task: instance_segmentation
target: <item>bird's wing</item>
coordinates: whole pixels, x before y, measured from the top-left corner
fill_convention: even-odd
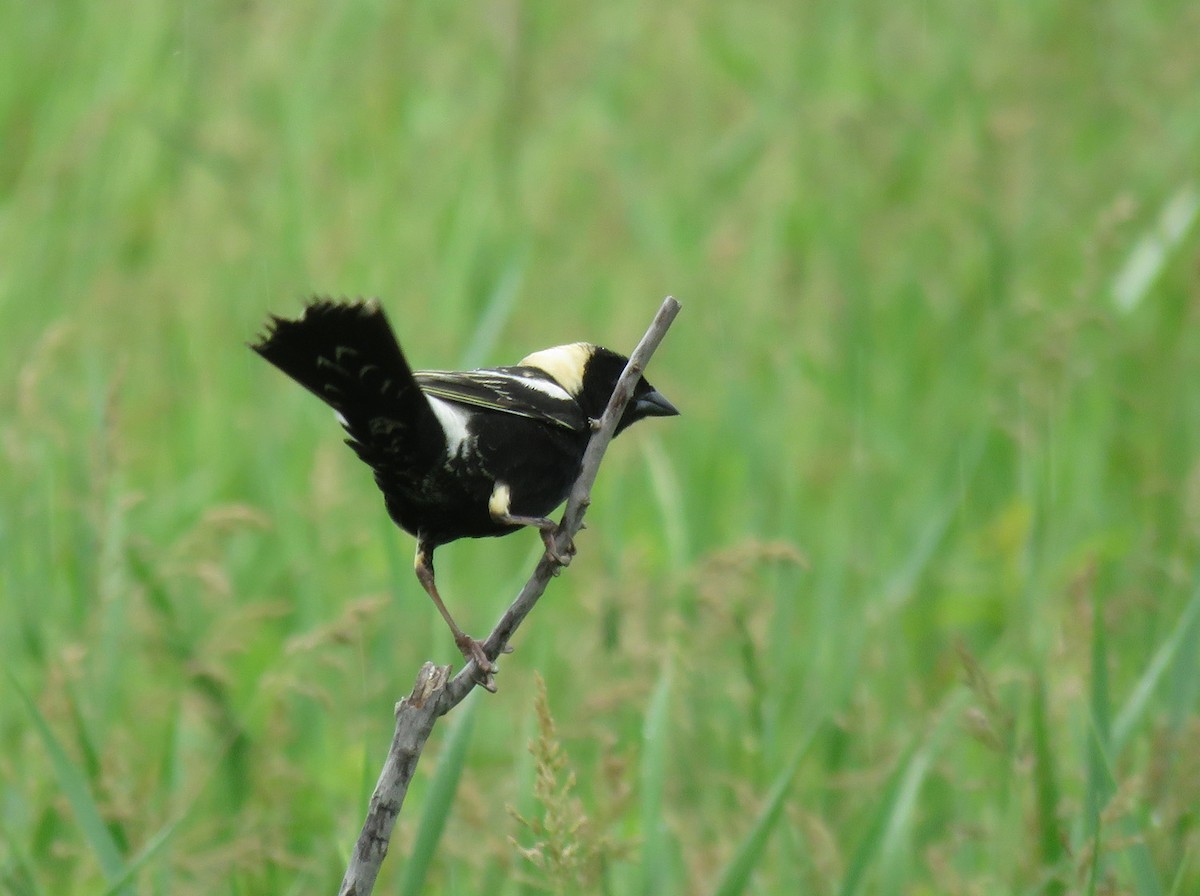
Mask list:
[[[577,401],[553,379],[537,368],[525,367],[506,367],[459,372],[447,371],[420,371],[414,374],[419,386],[427,395],[461,405],[519,416],[574,431],[586,431],[588,422]]]

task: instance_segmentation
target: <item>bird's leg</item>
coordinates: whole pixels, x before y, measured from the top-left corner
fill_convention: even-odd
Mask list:
[[[484,643],[467,635],[455,622],[444,603],[436,587],[432,556],[434,546],[419,538],[414,563],[414,568],[417,578],[432,600],[451,631],[457,646],[466,661],[474,661],[476,668],[476,681],[490,692],[495,692],[496,688],[492,675],[498,671],[498,667],[488,658],[484,650]]]
[[[576,550],[573,541],[568,535],[566,543],[560,551],[555,542],[555,533],[558,529],[558,524],[546,517],[518,515],[510,513],[510,488],[498,480],[489,499],[488,509],[493,520],[500,524],[536,527],[538,529],[546,549],[546,555],[562,566],[568,566]]]
[[[537,528],[546,549],[546,555],[556,562],[563,566],[569,565],[576,551],[573,540],[568,536],[565,544],[560,551],[555,541],[555,534],[559,525],[549,518],[505,514],[495,519],[506,524],[528,526]]]

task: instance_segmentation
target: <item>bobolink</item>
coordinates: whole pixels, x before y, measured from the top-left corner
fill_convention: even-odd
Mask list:
[[[602,416],[628,358],[590,343],[574,343],[532,353],[515,366],[465,371],[412,371],[378,302],[348,302],[317,299],[307,306],[299,320],[270,317],[266,334],[250,348],[332,407],[350,438],[345,441],[373,471],[392,521],[416,538],[415,573],[449,627],[465,660],[473,660],[484,683],[494,669],[480,642],[461,631],[444,604],[434,581],[433,552],[437,547],[463,537],[505,536],[525,526],[537,527],[550,553],[556,524],[547,517],[565,498],[578,475],[594,421]],[[643,417],[677,415],[677,409],[642,377],[616,429],[617,434]]]

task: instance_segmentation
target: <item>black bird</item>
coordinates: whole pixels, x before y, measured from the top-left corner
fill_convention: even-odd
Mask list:
[[[434,582],[433,551],[439,546],[464,537],[503,536],[529,525],[538,528],[549,553],[553,551],[554,522],[547,517],[565,499],[579,472],[594,420],[601,418],[628,358],[591,343],[574,343],[534,352],[515,366],[465,371],[412,371],[378,302],[341,302],[317,298],[297,321],[271,316],[264,336],[250,348],[332,407],[349,436],[346,442],[373,471],[392,521],[416,538],[415,574],[448,625],[464,658],[475,662],[484,683],[494,669],[480,642],[463,633],[445,606]],[[677,409],[642,377],[616,429],[617,434],[643,417],[677,415]]]

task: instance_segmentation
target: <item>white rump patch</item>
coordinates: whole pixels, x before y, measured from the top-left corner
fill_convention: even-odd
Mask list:
[[[429,403],[446,437],[448,455],[452,457],[460,453],[469,436],[467,422],[470,415],[468,411],[458,407],[451,403],[431,395],[426,395]]]
[[[577,396],[581,393],[584,370],[594,351],[594,346],[587,343],[575,343],[546,349],[534,353],[521,360],[520,365],[535,367],[544,371],[560,384],[572,396]]]

